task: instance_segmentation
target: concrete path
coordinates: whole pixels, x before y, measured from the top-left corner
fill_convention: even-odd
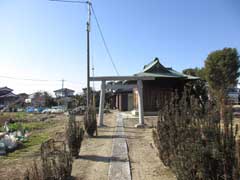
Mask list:
[[[128,154],[128,149],[125,137],[122,114],[118,113],[117,116],[117,125],[115,134],[113,138],[112,153],[111,161],[110,162],[108,179],[111,180],[131,180],[131,176],[129,159]]]

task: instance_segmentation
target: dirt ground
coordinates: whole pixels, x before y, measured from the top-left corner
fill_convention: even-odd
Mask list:
[[[129,155],[132,177],[133,180],[155,180],[159,179],[166,180],[174,180],[176,179],[171,171],[162,164],[157,155],[157,152],[153,144],[152,135],[152,126],[156,123],[156,118],[145,117],[145,121],[148,126],[146,128],[140,129],[135,128],[134,125],[137,124],[137,118],[125,119],[124,121],[125,125],[125,133],[127,137],[127,142],[129,150]],[[116,112],[105,114],[104,121],[105,126],[98,129],[98,136],[96,137],[90,138],[85,134],[80,153],[80,155],[73,163],[72,176],[78,180],[107,180],[108,178],[109,167],[112,151],[112,142],[114,137],[116,125]],[[7,158],[0,158],[0,180],[7,180],[20,179],[26,169],[34,160],[39,159],[39,150],[40,144],[39,144],[26,151],[22,150],[15,155],[11,155]],[[51,137],[57,136],[55,133],[64,132],[65,124],[67,117],[63,115],[57,117],[51,120],[57,120],[58,122],[52,126],[42,130]],[[78,115],[77,119],[82,121],[83,117]]]
[[[135,128],[134,125],[138,123],[138,119],[136,117],[135,119],[131,118],[124,119],[125,133],[127,136],[127,142],[129,150],[129,155],[132,174],[132,179],[135,180],[176,180],[176,178],[169,168],[163,165],[163,164],[159,159],[152,137],[152,127],[156,124],[157,118],[155,117],[145,117],[145,122],[147,126],[144,128]]]
[[[115,113],[107,113],[104,118],[104,122],[105,126],[100,128],[98,128],[98,137],[90,138],[86,136],[82,143],[82,147],[80,153],[80,157],[74,161],[73,165],[72,176],[73,176],[77,179],[86,180],[107,180],[108,178],[108,173],[110,161],[112,150],[112,137],[115,131],[116,123],[116,117]]]
[[[162,163],[157,156],[157,152],[153,144],[152,135],[152,130],[151,126],[156,122],[156,118],[150,118],[146,118],[147,127],[143,129],[138,129],[133,126],[137,123],[137,119],[125,119],[125,133],[127,136],[127,140],[129,151],[129,155],[132,174],[132,179],[135,180],[176,180],[176,179],[172,172],[166,167]],[[104,122],[106,126],[98,129],[98,138],[85,138],[83,142],[79,158],[74,161],[72,174],[76,179],[87,180],[108,180],[108,175],[110,159],[112,151],[112,141],[114,137],[116,122],[116,112],[105,115]]]
[[[7,157],[1,157],[0,155],[0,180],[17,180],[21,179],[26,169],[32,164],[33,160],[34,160],[38,161],[40,156],[40,143],[41,145],[40,141],[39,143],[30,147],[17,150],[12,153],[9,153]],[[31,133],[38,136],[39,135],[40,135],[44,134],[44,138],[42,140],[44,141],[52,137],[55,137],[57,132],[60,133],[60,132],[64,132],[65,123],[67,118],[65,115],[58,115],[55,117],[48,120],[54,122],[52,123],[51,123],[49,127],[42,129],[37,130]]]

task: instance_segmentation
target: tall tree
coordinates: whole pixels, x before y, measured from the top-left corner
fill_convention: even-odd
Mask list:
[[[205,61],[205,71],[206,79],[208,82],[211,93],[216,98],[218,103],[220,107],[220,112],[221,120],[224,125],[224,128],[225,134],[228,134],[228,128],[229,121],[228,123],[225,117],[226,111],[225,103],[226,105],[227,95],[227,91],[229,87],[233,87],[237,85],[239,74],[240,76],[239,69],[240,65],[239,56],[236,48],[224,48],[224,49],[215,51],[209,54],[206,60]]]
[[[182,71],[183,73],[188,75],[200,77],[202,80],[206,80],[205,75],[205,69],[204,68],[200,68],[196,67],[197,68],[191,68],[185,69]]]
[[[43,93],[43,96],[45,100],[45,106],[48,107],[56,106],[57,104],[56,100],[47,92],[45,90]]]
[[[198,99],[202,106],[204,111],[205,103],[207,102],[208,98],[208,92],[206,83],[205,72],[204,68],[199,68],[195,67],[197,68],[190,68],[183,70],[183,73],[189,75],[193,76],[200,77],[200,79],[195,81],[189,82],[189,83],[185,85],[190,89],[191,93],[192,94]]]

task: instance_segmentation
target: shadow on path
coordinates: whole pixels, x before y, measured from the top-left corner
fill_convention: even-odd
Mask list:
[[[88,160],[98,162],[102,162],[109,163],[110,161],[121,162],[125,162],[128,160],[126,159],[121,159],[117,157],[111,157],[92,155],[83,155],[85,156],[80,156],[76,159]]]
[[[102,139],[100,138],[107,139],[120,138],[125,138],[125,136],[121,135],[101,135],[94,137],[97,138]]]

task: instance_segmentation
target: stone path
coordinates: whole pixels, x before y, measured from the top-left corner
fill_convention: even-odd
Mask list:
[[[115,134],[113,138],[112,153],[111,161],[110,162],[108,179],[111,180],[131,180],[131,175],[129,159],[128,154],[128,149],[125,137],[122,114],[118,113],[117,116],[117,125]]]

